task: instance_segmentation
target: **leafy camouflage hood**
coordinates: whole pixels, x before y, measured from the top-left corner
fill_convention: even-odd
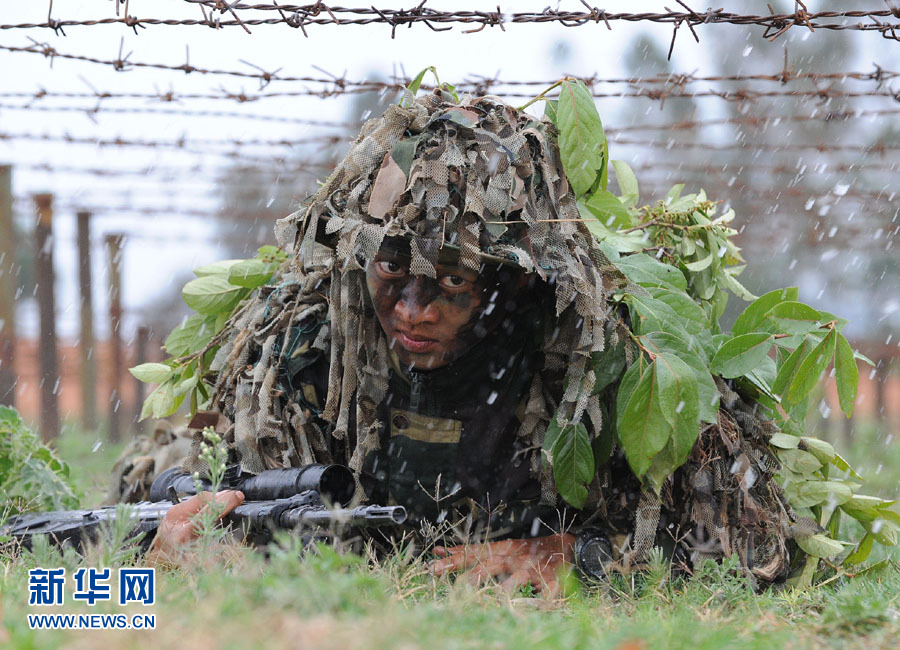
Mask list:
[[[323,417],[336,423],[335,435],[343,436],[350,421],[349,410],[355,396],[357,405],[357,461],[375,444],[374,408],[387,391],[388,357],[386,341],[367,303],[364,270],[388,237],[408,240],[413,273],[434,277],[437,262],[457,263],[476,272],[491,264],[511,264],[538,275],[554,291],[556,328],[550,327],[543,348],[545,367],[535,378],[520,435],[539,447],[550,419],[554,414],[562,421],[580,421],[587,413],[594,432],[601,429],[599,398],[591,395],[595,379],[590,363],[591,353],[603,350],[609,310],[605,285],[616,284],[622,277],[607,260],[582,222],[560,161],[554,127],[490,97],[464,98],[458,102],[445,93],[438,92],[390,106],[382,116],[366,123],[346,156],[304,209],[278,222],[276,234],[282,246],[295,252],[293,275],[330,275],[328,309],[330,333],[331,375]],[[546,500],[557,502],[550,471],[532,467],[544,475]]]

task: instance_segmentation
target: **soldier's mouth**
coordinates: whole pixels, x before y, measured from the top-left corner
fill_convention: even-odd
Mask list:
[[[419,353],[429,352],[436,348],[439,344],[437,340],[424,337],[414,334],[408,334],[397,330],[396,335],[396,339],[404,349],[410,352]]]

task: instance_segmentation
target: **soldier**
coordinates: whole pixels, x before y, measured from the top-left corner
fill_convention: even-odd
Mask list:
[[[357,499],[405,505],[417,530],[440,558],[433,566],[437,573],[465,570],[474,582],[497,577],[510,590],[525,584],[555,592],[557,569],[580,558],[575,551],[597,540],[610,567],[625,571],[641,564],[651,546],[662,545],[687,568],[692,560],[738,554],[748,574],[767,582],[785,577],[788,566],[786,506],[771,476],[776,465],[766,445],[772,426],[759,420],[723,383],[719,424],[705,427],[689,462],[667,481],[660,496],[642,488],[618,452],[594,446],[598,468],[582,510],[567,506],[556,491],[551,460],[541,449],[549,425],[583,422],[592,440],[600,439],[615,399],[616,380],[602,379],[594,364],[604,350],[617,349],[629,364],[636,354],[627,337],[627,317],[614,308],[611,295],[628,281],[608,262],[580,218],[559,159],[552,126],[488,97],[455,101],[440,91],[393,107],[366,124],[344,160],[303,210],[277,223],[278,242],[293,253],[291,267],[249,299],[229,322],[212,366],[215,376],[211,407],[223,416],[230,456],[246,472],[318,462],[347,464],[357,476]],[[154,552],[172,555],[192,533],[187,517],[204,505],[197,497],[170,511],[154,542]],[[740,485],[730,469],[742,454],[769,468],[753,485]],[[198,436],[184,468],[203,471]],[[218,496],[231,509],[241,501],[239,492]]]

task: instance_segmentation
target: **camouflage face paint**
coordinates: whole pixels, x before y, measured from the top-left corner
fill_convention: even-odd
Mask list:
[[[409,269],[409,258],[397,253],[380,253],[370,264],[367,270],[367,286],[380,324],[403,365],[420,370],[434,369],[447,365],[467,351],[485,334],[487,329],[476,327],[483,314],[486,292],[479,276],[468,270],[452,266],[438,265],[436,278],[412,274]]]

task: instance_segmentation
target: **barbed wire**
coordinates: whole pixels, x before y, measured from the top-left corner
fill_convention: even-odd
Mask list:
[[[123,54],[123,42],[119,47],[118,56],[112,60],[60,52],[48,43],[31,40],[33,44],[25,46],[0,45],[0,50],[16,53],[38,54],[50,59],[51,65],[56,58],[110,66],[119,72],[142,68],[182,72],[186,74],[219,75],[260,80],[260,89],[274,81],[311,83],[333,85],[341,88],[386,89],[400,91],[412,84],[412,77],[396,76],[392,81],[372,80],[352,80],[335,75],[319,68],[328,77],[295,76],[280,74],[281,68],[270,71],[243,59],[240,61],[256,71],[251,71],[205,68],[192,65],[187,50],[185,63],[177,65],[135,61],[130,58],[132,53]],[[717,81],[764,81],[784,84],[795,81],[872,81],[879,85],[900,76],[900,72],[885,69],[876,63],[872,72],[851,71],[841,72],[796,72],[785,61],[784,69],[774,74],[697,75],[692,73],[674,73],[649,77],[604,78],[595,73],[590,76],[576,77],[590,87],[600,84],[625,84],[632,85],[665,84],[681,88],[690,83]],[[475,76],[456,85],[462,91],[476,90],[486,94],[496,87],[548,87],[557,80],[505,80],[495,77]],[[434,86],[423,84],[422,89],[433,90]]]
[[[158,165],[150,165],[139,168],[114,168],[83,167],[45,162],[43,163],[15,163],[14,168],[53,174],[72,174],[111,178],[124,177],[146,177],[150,180],[165,179],[183,179],[188,178],[190,183],[197,183],[196,178],[211,178],[219,174],[225,174],[233,171],[226,167],[210,168],[198,165],[174,167]],[[326,163],[306,162],[298,163],[294,162],[289,167],[273,168],[254,167],[253,170],[263,174],[304,173],[316,175],[333,170],[335,165]]]
[[[24,140],[54,142],[62,142],[67,144],[88,145],[103,147],[115,146],[122,147],[167,148],[195,151],[196,145],[213,146],[251,147],[255,146],[292,148],[312,144],[319,144],[322,148],[342,143],[349,144],[349,138],[341,135],[323,135],[286,139],[265,140],[261,139],[252,139],[186,138],[182,137],[176,140],[134,140],[122,138],[106,139],[68,134],[36,133],[0,133],[0,141],[9,140]],[[200,153],[228,153],[226,152],[204,152]]]
[[[144,114],[183,117],[187,119],[210,118],[242,119],[357,131],[364,122],[318,120],[270,114],[259,114],[230,111],[175,109],[144,107],[112,107],[99,104],[91,106],[51,106],[27,104],[0,104],[1,110],[73,113],[83,113],[91,118],[98,114]],[[728,118],[708,118],[656,124],[639,124],[606,128],[606,134],[641,131],[666,130],[688,130],[703,127],[725,125],[748,125],[753,127],[764,128],[784,122],[802,122],[819,121],[827,123],[841,123],[849,120],[900,114],[900,109],[875,110],[818,111],[810,115],[750,115]]]
[[[373,92],[386,93],[390,91],[402,91],[404,87],[384,82],[371,87],[314,89],[260,93],[247,93],[243,91],[229,91],[223,88],[220,93],[182,93],[174,91],[142,92],[103,91],[85,92],[61,92],[42,89],[35,91],[0,91],[0,98],[37,100],[48,99],[89,99],[99,101],[123,99],[157,100],[163,102],[175,102],[186,100],[234,101],[244,103],[274,98],[309,97],[324,98]],[[837,98],[884,97],[900,102],[900,89],[873,89],[861,91],[847,91],[829,87],[807,90],[793,90],[785,89],[764,91],[751,89],[721,90],[710,88],[689,92],[679,91],[673,88],[643,88],[628,92],[590,92],[595,99],[646,98],[663,103],[671,99],[694,99],[715,97],[726,101],[749,102],[772,97],[809,97],[824,101]],[[497,96],[510,99],[533,99],[535,95],[515,92],[494,92]],[[559,95],[549,95],[546,99],[556,99]]]
[[[878,143],[867,145],[846,145],[830,144],[822,142],[816,143],[803,143],[799,144],[789,143],[736,142],[726,145],[704,142],[695,142],[677,141],[670,139],[665,141],[651,140],[636,140],[620,138],[610,140],[610,144],[639,146],[656,148],[673,149],[681,148],[714,151],[753,150],[776,152],[787,151],[804,151],[813,150],[823,152],[837,152],[837,151],[884,155],[886,152],[900,150],[900,144],[892,144]]]
[[[321,120],[291,117],[279,115],[246,113],[230,111],[202,110],[198,111],[143,107],[113,107],[100,104],[89,106],[51,106],[27,104],[16,105],[0,103],[0,110],[72,113],[83,113],[91,118],[99,113],[110,114],[141,114],[175,116],[186,118],[218,118],[254,120],[275,123],[279,123],[328,128],[335,128],[358,131],[362,123]]]
[[[677,1],[688,11],[657,13],[612,13],[589,5],[581,0],[587,11],[563,11],[547,8],[540,12],[515,12],[459,10],[445,11],[428,8],[425,1],[409,9],[365,7],[361,8],[330,7],[319,1],[311,5],[248,4],[237,3],[230,4],[222,0],[185,0],[211,11],[210,16],[203,10],[203,19],[146,18],[128,15],[88,20],[48,19],[42,22],[0,24],[0,29],[45,28],[64,33],[65,27],[121,24],[136,30],[149,25],[225,27],[238,26],[249,32],[249,26],[285,24],[307,35],[306,28],[315,25],[358,25],[385,24],[390,26],[394,38],[398,27],[422,23],[433,31],[448,31],[455,25],[474,25],[461,33],[478,32],[487,27],[498,27],[504,32],[506,25],[532,23],[542,24],[555,23],[567,27],[604,24],[610,31],[612,22],[649,22],[673,25],[673,43],[679,27],[687,26],[695,40],[700,41],[694,27],[709,24],[726,24],[764,27],[763,38],[775,40],[793,27],[840,31],[874,31],[888,39],[900,40],[900,23],[884,22],[880,19],[900,18],[900,9],[808,12],[800,2],[795,13],[761,15],[741,14],[709,9],[705,12],[692,11],[682,0]],[[260,18],[240,18],[237,12],[278,12],[278,17]],[[867,19],[871,22],[852,22],[846,19]],[[231,19],[222,18],[226,13],[231,15]]]
[[[815,175],[836,172],[842,173],[853,172],[860,173],[874,171],[893,173],[900,172],[900,163],[888,163],[884,164],[870,163],[842,163],[836,164],[829,162],[803,163],[799,165],[769,165],[750,162],[729,163],[716,165],[694,165],[682,162],[655,161],[651,163],[643,163],[632,166],[634,171],[649,172],[667,170],[672,170],[701,175],[722,174],[740,174],[752,172],[763,172],[775,175],[781,174],[798,175]]]
[[[349,145],[349,139],[341,136],[326,135],[289,139],[249,139],[183,138],[169,141],[159,140],[131,140],[122,138],[106,139],[66,134],[36,133],[0,133],[0,140],[30,140],[105,147],[111,146],[172,149],[190,151],[197,151],[196,146],[201,145],[217,147],[221,146],[246,147],[280,147],[293,148],[310,144],[319,144],[324,147],[341,143]],[[779,143],[737,142],[726,144],[690,141],[660,140],[637,140],[625,138],[610,139],[611,144],[640,146],[665,149],[684,148],[718,151],[748,150],[779,151],[798,151],[813,150],[822,152],[831,151],[854,152],[868,154],[883,154],[889,151],[900,150],[900,144],[877,143],[868,145],[846,145],[823,143]],[[239,152],[199,151],[203,153],[243,155]]]

